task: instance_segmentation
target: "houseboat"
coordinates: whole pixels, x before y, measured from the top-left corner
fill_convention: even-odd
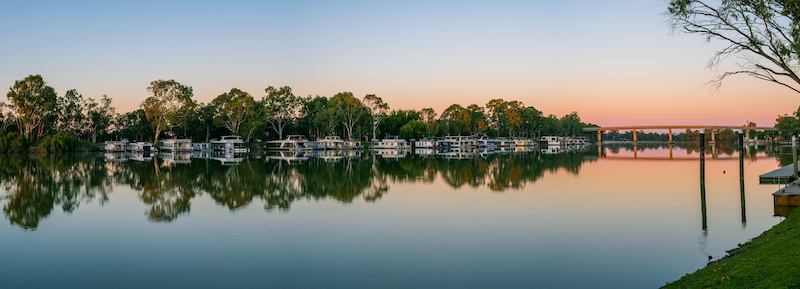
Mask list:
[[[104,150],[108,152],[126,152],[128,147],[128,140],[126,139],[121,140],[123,141],[106,141],[105,143]]]
[[[211,143],[192,143],[192,149],[195,151],[203,151],[212,150],[212,148]]]
[[[439,141],[442,146],[447,146],[451,148],[463,148],[475,146],[478,144],[474,137],[470,136],[447,136],[443,139]]]
[[[514,138],[513,141],[515,146],[518,147],[522,147],[531,145],[531,141],[525,138]]]
[[[396,136],[387,136],[387,137],[378,142],[374,143],[372,148],[377,149],[404,149],[408,148],[408,144],[405,140],[400,138]]]
[[[353,148],[349,146],[345,142],[338,136],[327,136],[323,139],[317,141],[317,146],[319,149],[330,150],[348,150]]]
[[[436,148],[440,148],[440,146],[437,140],[433,138],[429,137],[425,137],[417,140],[414,140],[413,143],[415,148],[432,148],[430,149]]]
[[[156,150],[152,143],[146,142],[137,142],[133,143],[129,143],[127,147],[127,150],[131,152],[147,152],[156,151]]]
[[[363,145],[360,139],[356,136],[350,136],[345,139],[345,144],[350,147],[354,149],[362,149],[363,147]]]
[[[508,147],[512,145],[514,143],[506,137],[498,137],[493,140],[493,142],[496,146],[501,147]]]
[[[539,142],[540,147],[555,146],[560,146],[563,144],[562,139],[561,137],[555,136],[542,136],[539,141]]]
[[[173,152],[182,151],[188,152],[192,151],[192,143],[191,139],[180,139],[175,138],[171,139],[165,139],[160,141],[162,144],[159,149]]]
[[[308,140],[304,136],[300,135],[289,135],[285,140],[279,140],[267,141],[265,145],[265,149],[272,150],[277,150],[298,151],[309,150],[313,149]]]
[[[246,153],[250,151],[250,150],[240,136],[224,136],[219,140],[213,140],[210,142],[213,150],[216,151],[235,153]]]

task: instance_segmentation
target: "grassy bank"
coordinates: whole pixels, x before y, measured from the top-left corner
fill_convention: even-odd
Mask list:
[[[800,288],[800,210],[795,210],[783,221],[751,241],[735,249],[728,251],[728,256],[713,263],[704,268],[697,271],[667,285],[661,288]]]

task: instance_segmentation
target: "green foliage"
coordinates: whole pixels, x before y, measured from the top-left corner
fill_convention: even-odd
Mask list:
[[[170,128],[174,121],[184,121],[185,117],[178,117],[179,115],[185,115],[197,105],[192,99],[193,95],[193,91],[192,87],[183,85],[174,80],[157,80],[151,82],[147,90],[153,94],[141,103],[141,107],[145,112],[146,117],[153,127],[155,132],[154,139],[157,140],[161,132]]]
[[[71,135],[65,132],[61,132],[52,136],[46,136],[39,141],[38,146],[52,153],[87,151],[97,150],[96,148],[91,142],[85,141],[79,141]]]
[[[15,81],[14,85],[7,94],[7,97],[10,102],[8,106],[14,114],[20,132],[26,139],[31,140],[37,139],[46,133],[47,126],[53,122],[56,115],[57,101],[57,96],[54,89],[46,84],[40,75],[31,75],[22,80]]]
[[[270,86],[264,90],[267,95],[262,99],[264,110],[267,113],[262,116],[269,125],[271,129],[275,131],[278,135],[278,139],[282,139],[284,134],[285,127],[299,117],[300,112],[306,99],[293,95],[291,87],[285,86],[278,89]]]
[[[29,142],[21,134],[17,133],[8,133],[4,131],[0,131],[0,153],[21,153],[26,152],[29,146]]]
[[[420,121],[414,120],[409,122],[400,128],[399,133],[399,137],[406,139],[415,138],[419,138],[425,136],[427,132],[427,128],[426,124]]]
[[[240,128],[241,125],[248,120],[248,116],[253,116],[252,111],[254,108],[254,99],[249,93],[242,91],[236,88],[232,88],[230,91],[219,95],[212,101],[212,105],[216,107],[218,114],[216,117],[222,126],[229,130],[233,135],[242,135]]]
[[[791,139],[791,136],[800,134],[800,106],[798,110],[793,113],[793,116],[784,115],[777,118],[775,127],[778,129],[779,136],[785,139]]]

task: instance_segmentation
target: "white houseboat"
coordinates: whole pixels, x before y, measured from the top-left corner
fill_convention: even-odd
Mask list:
[[[350,147],[354,149],[362,149],[363,147],[363,145],[360,139],[356,136],[350,136],[345,139],[345,144]]]
[[[387,137],[378,142],[374,143],[372,148],[377,149],[404,149],[409,147],[407,141],[396,136],[387,136]]]
[[[437,140],[433,138],[429,137],[425,137],[417,140],[414,140],[414,147],[417,148],[439,148],[440,146]]]
[[[476,146],[477,142],[474,137],[470,136],[447,136],[439,142],[444,146],[447,146],[451,148],[463,148]]]
[[[562,143],[562,138],[557,136],[542,136],[540,139],[539,143],[540,147],[555,146],[561,146],[563,142]]]
[[[214,151],[219,151],[228,153],[246,153],[250,151],[250,150],[240,136],[224,136],[219,140],[211,140],[211,146]]]
[[[493,140],[493,142],[496,146],[501,147],[508,147],[512,145],[514,143],[506,137],[498,137]]]
[[[189,139],[180,139],[174,138],[172,139],[164,139],[160,141],[163,145],[158,149],[163,150],[175,152],[178,151],[184,151],[188,152],[192,151],[192,141]]]
[[[192,143],[192,149],[195,151],[203,151],[212,150],[212,148],[211,143]]]
[[[309,150],[313,149],[308,140],[304,136],[300,135],[289,135],[285,140],[279,140],[267,141],[265,145],[265,149],[272,150],[281,150],[296,151]]]
[[[317,141],[318,148],[326,150],[345,150],[352,149],[352,147],[348,146],[346,142],[345,142],[338,136],[327,136],[323,139]]]
[[[108,152],[126,152],[128,147],[128,140],[126,139],[121,140],[123,141],[106,141],[105,143],[104,150]]]
[[[147,152],[156,151],[156,150],[152,143],[146,142],[137,142],[133,143],[129,143],[127,147],[127,150],[131,152]]]

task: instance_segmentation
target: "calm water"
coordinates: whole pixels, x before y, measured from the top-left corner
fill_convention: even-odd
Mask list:
[[[397,288],[430,287],[655,288],[704,266],[710,256],[720,258],[727,250],[760,234],[783,219],[776,214],[771,195],[778,185],[759,185],[758,176],[785,164],[787,153],[751,149],[741,153],[723,145],[705,150],[703,163],[697,147],[669,147],[665,144],[642,144],[635,148],[629,145],[613,145],[557,154],[530,152],[433,156],[408,155],[398,158],[361,154],[297,158],[272,155],[248,156],[235,162],[174,156],[152,160],[121,159],[101,154],[35,158],[0,156],[0,201],[6,221],[0,225],[0,277],[4,288],[167,288]]]

